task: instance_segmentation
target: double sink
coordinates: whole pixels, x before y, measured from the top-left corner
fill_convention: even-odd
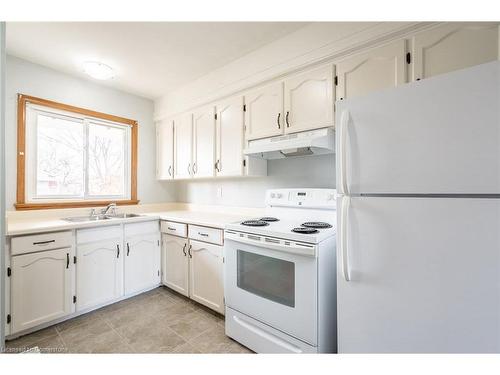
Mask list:
[[[68,221],[71,222],[78,222],[99,221],[116,219],[120,219],[133,218],[143,216],[143,215],[136,214],[132,213],[122,213],[120,214],[101,214],[85,216],[79,216],[63,218],[62,220]]]

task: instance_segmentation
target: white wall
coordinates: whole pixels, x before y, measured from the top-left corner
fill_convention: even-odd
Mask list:
[[[268,177],[242,178],[173,182],[177,190],[177,199],[181,202],[247,207],[264,207],[265,189],[276,188],[335,188],[335,158],[333,154],[327,155],[311,156],[272,160],[268,162]],[[217,192],[218,188],[222,188],[222,197],[218,197]]]
[[[34,96],[76,106],[137,120],[139,125],[138,144],[138,199],[143,203],[165,202],[175,200],[174,186],[156,181],[155,176],[156,165],[155,154],[155,131],[153,119],[153,101],[106,87],[90,81],[84,80],[11,56],[7,56],[6,67],[6,155],[7,159],[6,172],[6,209],[12,209],[16,199],[16,179],[17,99],[18,93]]]

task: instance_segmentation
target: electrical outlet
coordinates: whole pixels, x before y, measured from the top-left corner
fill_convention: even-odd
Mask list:
[[[222,198],[222,187],[218,187],[217,190],[217,198]]]

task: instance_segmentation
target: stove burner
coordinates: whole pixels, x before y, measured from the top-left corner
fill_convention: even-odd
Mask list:
[[[324,222],[307,222],[300,225],[304,226],[302,227],[310,228],[321,229],[330,228],[333,226],[328,223]]]
[[[247,220],[242,222],[241,221],[241,225],[247,226],[256,227],[268,226],[270,224],[266,222],[261,220]]]
[[[304,227],[299,227],[292,229],[292,232],[304,234],[311,234],[319,232],[317,229]]]
[[[260,221],[269,222],[275,222],[279,221],[279,219],[274,217],[263,217],[259,219]]]

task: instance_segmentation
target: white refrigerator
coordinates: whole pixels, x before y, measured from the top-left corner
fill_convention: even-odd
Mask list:
[[[338,200],[337,205],[338,353],[379,353],[383,352],[430,353],[500,352],[500,62],[493,62],[412,83],[400,87],[337,103],[336,161]]]

